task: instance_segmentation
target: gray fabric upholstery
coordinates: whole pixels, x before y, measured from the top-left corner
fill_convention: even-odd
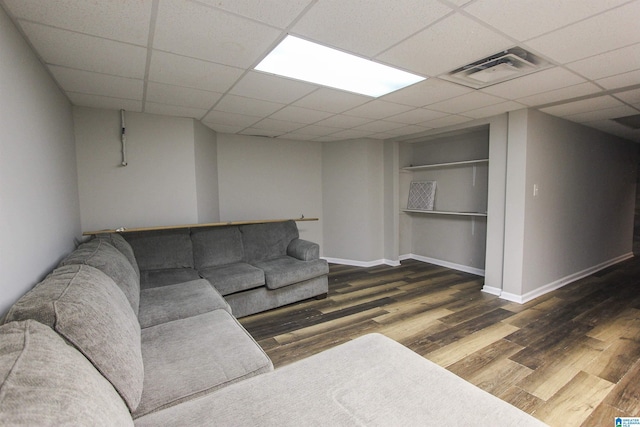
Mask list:
[[[255,262],[278,257],[286,255],[288,246],[292,240],[299,237],[298,228],[293,220],[283,222],[259,224],[244,225],[240,227],[245,254],[245,260],[252,264]]]
[[[239,263],[215,267],[211,267],[200,270],[200,274],[206,279],[224,296],[234,293],[265,285],[265,276],[263,271],[255,267],[245,263]]]
[[[139,266],[140,270],[152,270],[178,268],[194,268],[192,243],[189,228],[184,229],[176,229],[152,231],[132,232],[123,234],[124,238],[132,247]]]
[[[95,235],[95,238],[104,239],[121,252],[129,261],[139,277],[140,273],[139,267],[132,248],[130,244],[118,233],[103,233]]]
[[[225,298],[231,307],[233,315],[238,318],[307,299],[313,297],[328,293],[328,279],[326,275],[298,283],[294,286],[289,286],[277,289],[270,290],[263,286],[246,291],[225,296]]]
[[[273,369],[270,359],[237,321],[234,317],[224,310],[218,310],[208,313],[155,326],[142,330],[142,344],[145,372],[144,390],[140,405],[134,414],[134,418],[203,395],[230,384]],[[208,423],[216,422],[216,418],[212,417]],[[249,403],[259,405],[259,401]]]
[[[43,281],[17,301],[7,313],[5,321],[16,321],[33,319],[51,327],[79,350],[107,378],[120,394],[132,411],[138,406],[142,393],[144,370],[142,361],[140,328],[137,318],[124,294],[111,278],[96,268],[81,264],[62,266],[55,270]]]
[[[176,284],[196,280],[201,278],[200,274],[195,269],[189,268],[175,268],[173,269],[145,270],[141,270],[141,289],[145,289]]]
[[[110,277],[122,290],[129,301],[136,315],[138,314],[140,290],[139,276],[125,255],[113,246],[105,239],[94,239],[90,241],[82,244],[62,261],[60,265],[84,264],[97,268]]]
[[[140,303],[140,311],[138,317],[141,328],[146,328],[152,326],[201,314],[218,309],[222,309],[231,313],[231,308],[221,295],[213,288],[209,282],[203,279],[161,287],[141,290]]]
[[[371,334],[271,372],[228,387],[208,396],[181,404],[136,420],[136,426],[206,426],[213,422],[217,425],[256,426],[364,426],[502,426],[537,427],[545,425],[527,414],[471,384],[397,343],[379,334]]]
[[[196,269],[200,270],[213,267],[241,262],[244,260],[244,253],[241,234],[238,227],[232,226],[229,227],[194,228],[191,232],[191,238],[193,243],[194,257],[194,264]]]
[[[309,261],[319,259],[319,244],[311,242],[301,239],[294,239],[289,243],[287,250],[287,255],[305,261]]]
[[[302,261],[292,257],[286,256],[258,262],[253,264],[264,271],[266,286],[270,289],[277,289],[299,282],[328,274],[329,270],[326,260],[317,259],[312,261]]]
[[[17,425],[32,426],[49,425],[53,426],[68,425],[107,425],[122,426],[133,425],[133,421],[126,405],[110,383],[100,374],[82,354],[64,342],[62,338],[49,328],[33,320],[29,320],[22,322],[11,322],[0,327],[0,400],[0,425]]]

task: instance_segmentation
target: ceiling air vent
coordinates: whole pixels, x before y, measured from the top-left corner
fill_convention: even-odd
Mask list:
[[[547,61],[519,47],[515,47],[495,54],[459,68],[444,75],[441,78],[473,88],[481,88],[509,80],[547,68],[552,65]]]

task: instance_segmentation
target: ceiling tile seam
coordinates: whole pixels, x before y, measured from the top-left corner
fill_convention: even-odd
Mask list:
[[[147,53],[145,67],[145,71],[143,87],[142,111],[145,112],[146,108],[146,103],[148,88],[151,59],[153,50],[153,44],[155,36],[156,26],[158,14],[159,4],[159,0],[153,0],[149,25],[149,29],[147,45]]]
[[[629,86],[602,91],[593,94],[589,94],[581,96],[539,105],[531,106],[528,108],[534,108],[539,109],[552,107],[571,103],[605,96],[612,96],[618,93],[624,92],[632,90],[640,89],[640,84],[636,84]]]
[[[141,99],[129,98],[111,96],[92,93],[88,92],[74,91],[69,90],[64,93],[67,94],[72,94],[87,95],[95,97],[103,98],[108,99],[119,100],[130,101],[141,102]]]

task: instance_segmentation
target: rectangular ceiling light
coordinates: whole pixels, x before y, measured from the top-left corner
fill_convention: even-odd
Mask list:
[[[378,97],[424,80],[426,77],[419,76],[359,57],[289,35],[255,67],[256,70],[322,85],[369,96]]]

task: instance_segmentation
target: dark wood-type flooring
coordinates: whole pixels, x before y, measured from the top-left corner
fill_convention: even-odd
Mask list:
[[[240,319],[242,323],[271,357],[276,368],[371,332],[378,332],[392,338],[470,382],[529,413],[552,426],[610,426],[616,416],[640,416],[640,260],[634,258],[611,267],[522,305],[481,292],[484,278],[409,259],[397,267],[384,266],[365,268],[336,265],[330,266],[328,299],[310,300]]]

